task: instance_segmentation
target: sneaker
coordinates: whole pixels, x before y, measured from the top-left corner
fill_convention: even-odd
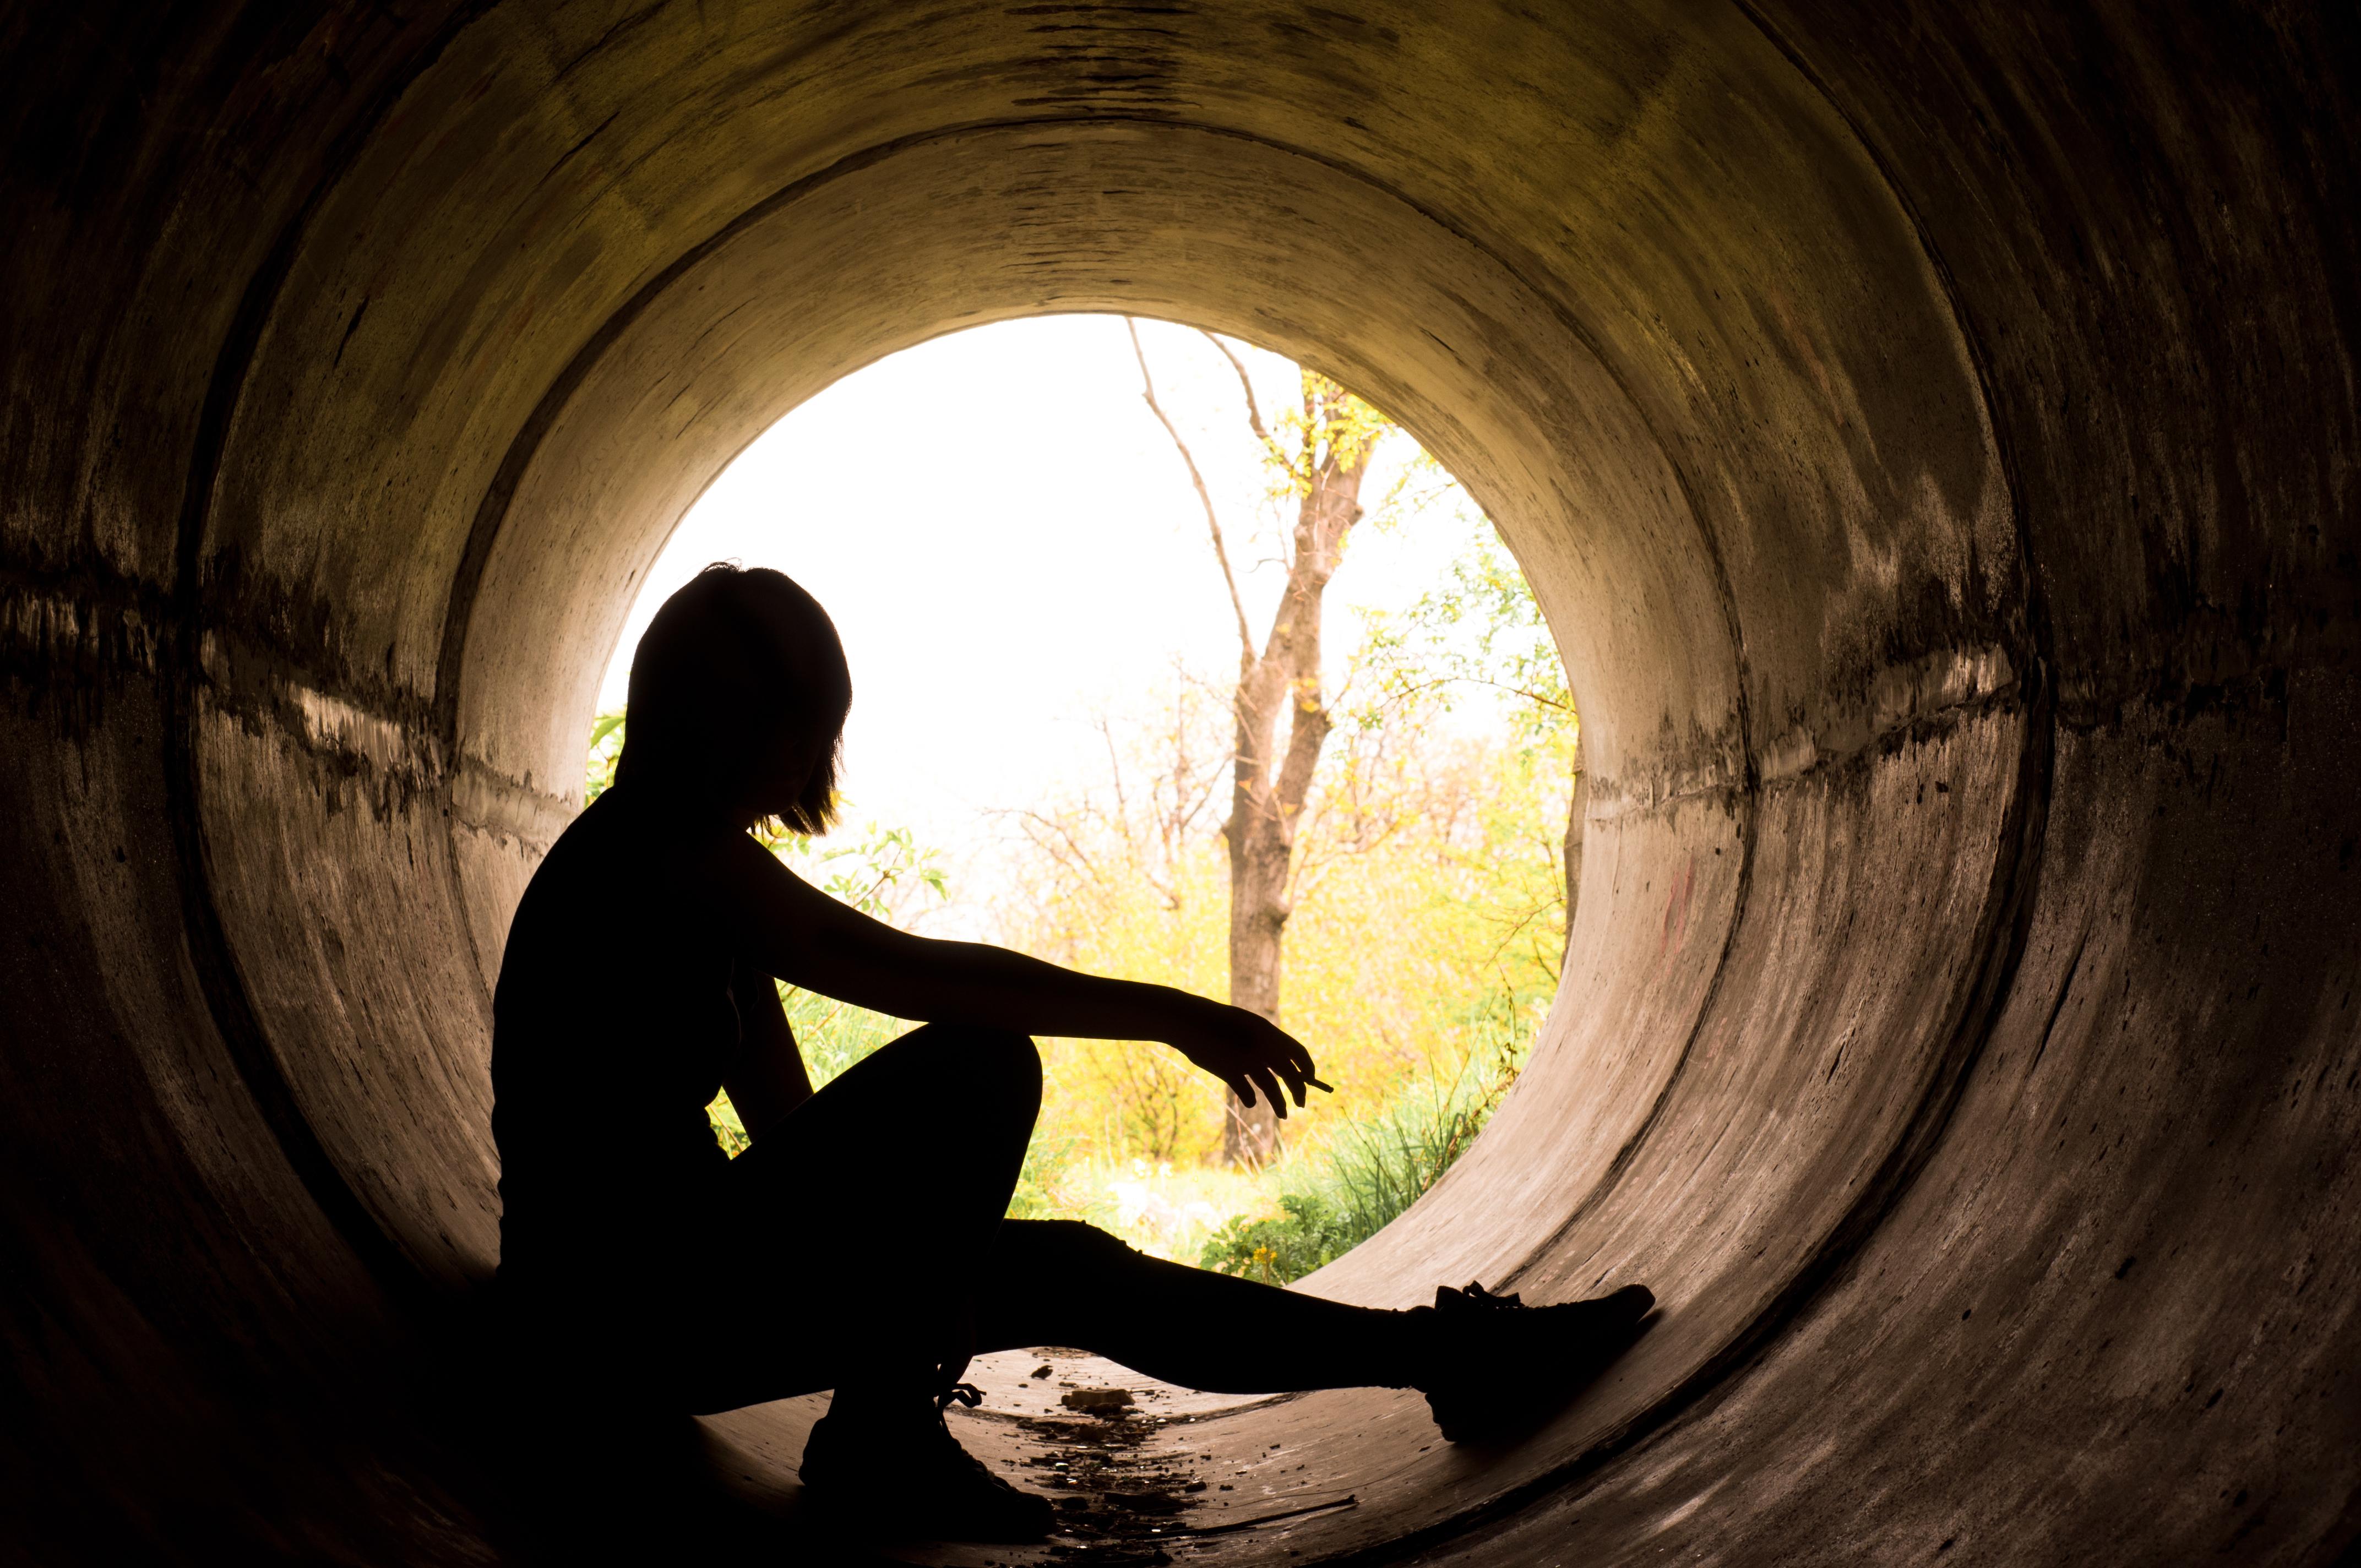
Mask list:
[[[1425,1392],[1432,1414],[1446,1442],[1461,1443],[1513,1436],[1532,1429],[1559,1409],[1637,1338],[1638,1326],[1655,1304],[1652,1291],[1635,1284],[1597,1299],[1527,1308],[1515,1293],[1495,1294],[1472,1282],[1463,1289],[1438,1288],[1433,1310],[1444,1368]]]
[[[967,1452],[950,1432],[944,1415],[953,1399],[973,1409],[983,1398],[971,1385],[959,1384],[937,1399],[931,1420],[922,1416],[893,1430],[854,1429],[831,1413],[814,1425],[804,1453],[800,1475],[814,1507],[832,1523],[864,1533],[900,1538],[1006,1543],[1039,1541],[1048,1536],[1056,1515],[1049,1498],[1018,1489]]]

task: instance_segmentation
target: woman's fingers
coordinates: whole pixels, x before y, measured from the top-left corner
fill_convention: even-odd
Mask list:
[[[1290,1097],[1299,1108],[1308,1103],[1308,1087],[1328,1088],[1315,1078],[1316,1067],[1310,1054],[1301,1043],[1274,1025],[1263,1020],[1264,1036],[1260,1042],[1258,1069],[1268,1075],[1268,1090],[1280,1115],[1286,1114],[1286,1100]]]
[[[1281,1045],[1282,1059],[1291,1079],[1299,1079],[1307,1083],[1316,1083],[1316,1064],[1306,1047],[1300,1042],[1279,1031],[1274,1030]]]
[[[1258,1065],[1254,1073],[1257,1085],[1267,1092],[1275,1115],[1281,1120],[1288,1118],[1288,1108],[1286,1096],[1279,1084],[1277,1075],[1267,1066]]]
[[[1298,1073],[1290,1067],[1277,1072],[1261,1063],[1252,1067],[1217,1074],[1243,1104],[1251,1107],[1267,1097],[1279,1118],[1287,1118],[1290,1095],[1297,1107],[1308,1104],[1307,1090],[1312,1087],[1332,1094],[1334,1087],[1317,1079]]]
[[[1307,1089],[1314,1085],[1326,1089],[1316,1078],[1314,1066],[1308,1053],[1291,1040],[1288,1043],[1292,1048],[1284,1059],[1280,1069],[1286,1078],[1297,1105],[1301,1106],[1307,1103]]]
[[[1302,1073],[1290,1061],[1279,1069],[1279,1075],[1297,1107],[1302,1107],[1306,1102],[1306,1089]]]
[[[1200,1065],[1222,1080],[1244,1105],[1253,1106],[1268,1099],[1278,1116],[1286,1117],[1290,1098],[1297,1107],[1307,1106],[1309,1089],[1333,1093],[1333,1088],[1317,1078],[1314,1059],[1301,1043],[1257,1014],[1225,1008],[1231,1020],[1245,1026],[1225,1039],[1218,1037],[1190,1053]]]

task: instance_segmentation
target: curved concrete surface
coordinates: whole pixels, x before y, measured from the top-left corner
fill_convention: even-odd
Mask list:
[[[511,905],[571,808],[593,685],[638,577],[698,489],[763,426],[847,369],[946,330],[1037,312],[1121,309],[1214,325],[1328,368],[1409,422],[1491,509],[1544,600],[1586,713],[1590,819],[1570,978],[1525,1083],[1439,1190],[1319,1283],[1351,1299],[1399,1303],[1473,1275],[1550,1299],[1644,1278],[1665,1311],[1616,1372],[1530,1443],[1486,1454],[1437,1445],[1415,1399],[1369,1390],[1205,1407],[1145,1440],[1170,1464],[1245,1479],[1194,1523],[1292,1496],[1321,1510],[1173,1546],[1185,1561],[2328,1563],[2361,1536],[2361,429],[2356,428],[2357,43],[2350,19],[2291,9],[1755,5],[602,4],[490,0],[287,18],[240,6],[14,8],[7,25],[0,545],[5,1007],[3,1530],[28,1560],[488,1562],[545,1541],[440,1377],[497,1255],[486,1004]],[[788,1499],[803,1401],[706,1424],[705,1462],[742,1497]],[[995,1457],[1026,1458],[1033,1430],[979,1416],[963,1430]]]

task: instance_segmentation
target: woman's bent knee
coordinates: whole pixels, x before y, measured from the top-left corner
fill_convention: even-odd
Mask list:
[[[994,1072],[1013,1082],[1030,1085],[1037,1095],[1042,1080],[1043,1071],[1038,1047],[1030,1036],[1010,1031],[987,1030],[978,1033],[977,1048],[990,1061]]]
[[[1011,1110],[1021,1115],[1029,1126],[1038,1113],[1043,1089],[1043,1070],[1038,1047],[1031,1037],[1005,1030],[981,1030],[971,1047],[993,1090]]]
[[[933,1024],[910,1032],[885,1048],[922,1060],[928,1077],[979,1102],[1018,1107],[1029,1114],[1038,1110],[1043,1073],[1038,1047],[1030,1037],[1014,1031],[977,1025]]]

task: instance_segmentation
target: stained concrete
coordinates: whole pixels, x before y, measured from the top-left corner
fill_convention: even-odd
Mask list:
[[[456,1394],[498,1238],[488,1119],[488,984],[522,883],[574,806],[593,684],[638,579],[699,488],[760,429],[845,371],[946,330],[1048,311],[1130,310],[1231,331],[1335,373],[1410,424],[1491,510],[1540,593],[1583,706],[1591,786],[1569,976],[1527,1080],[1437,1192],[1317,1282],[1351,1299],[1397,1303],[1473,1276],[1550,1299],[1643,1278],[1664,1318],[1617,1371],[1528,1445],[1478,1455],[1439,1445],[1413,1399],[1367,1391],[1207,1406],[1186,1427],[1192,1454],[1355,1503],[1171,1547],[1187,1561],[2330,1563],[2361,1535],[2361,664],[2355,25],[2342,9],[1669,5],[600,5],[511,0],[407,9],[15,5],[5,25],[0,455],[4,1234],[0,1519],[28,1561],[487,1562],[532,1555],[551,1527],[505,1478],[510,1450]],[[794,1509],[795,1402],[708,1422],[691,1459],[753,1510]],[[995,1458],[1039,1457],[1016,1405],[962,1421]]]

